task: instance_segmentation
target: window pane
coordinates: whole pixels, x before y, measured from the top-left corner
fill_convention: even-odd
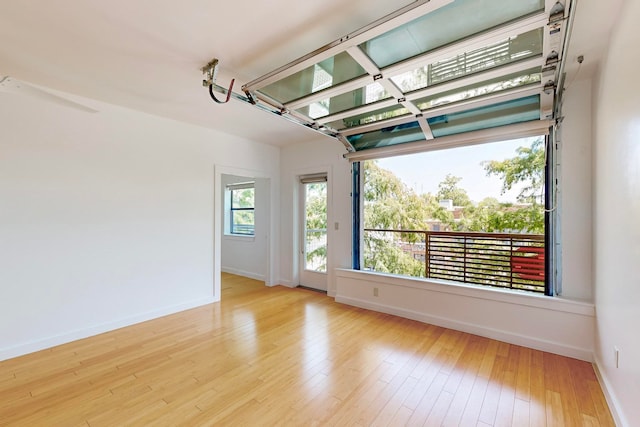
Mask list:
[[[327,258],[327,182],[314,182],[305,184],[305,250],[304,269],[320,272],[326,272]]]
[[[476,108],[461,112],[442,115],[426,119],[434,136],[438,137],[535,120],[540,120],[540,107],[538,94],[528,97],[499,103],[484,107]],[[388,127],[376,131],[348,136],[348,140],[357,151],[378,147],[390,146],[426,139],[418,121],[409,123]]]
[[[434,137],[438,137],[517,123],[540,119],[539,95],[535,95],[529,97],[513,100],[460,112],[434,117],[427,119],[433,133]]]
[[[413,91],[439,83],[462,77],[539,55],[542,53],[542,29],[536,29],[507,40],[469,52],[413,70],[391,78],[394,83],[405,93]]]
[[[236,210],[232,212],[232,223],[231,232],[234,234],[242,234],[253,235],[255,230],[254,219],[255,214],[253,210]]]
[[[254,208],[254,188],[246,188],[248,189],[234,190],[231,191],[231,209],[246,208]]]
[[[416,100],[414,103],[422,110],[426,110],[438,106],[459,101],[466,100],[479,96],[486,95],[530,84],[541,82],[540,66],[536,68],[504,76],[440,93]]]
[[[366,74],[363,68],[347,53],[343,52],[285,78],[266,86],[259,91],[282,103],[290,102],[294,100],[347,81]]]
[[[354,147],[358,151],[365,149],[388,146],[417,141],[426,139],[418,122],[416,121],[401,125],[393,126],[376,131],[363,134],[353,135],[346,138]]]
[[[514,1],[492,0],[457,0],[452,3],[359,45],[380,68],[385,67],[483,31],[487,30],[510,21],[544,9],[544,2],[540,0],[522,0]],[[459,19],[462,15],[466,19]]]
[[[371,112],[365,113],[328,123],[328,126],[334,129],[339,130],[355,126],[358,126],[405,115],[409,114],[409,110],[401,105],[395,105],[388,107]]]
[[[362,243],[363,269],[416,277],[423,277],[488,286],[543,292],[545,287],[544,258],[544,242],[545,140],[541,137],[498,142],[387,158],[364,162],[363,211],[362,221],[364,228]]]
[[[343,94],[316,102],[306,107],[297,110],[305,115],[314,119],[320,118],[332,114],[334,114],[389,98],[392,96],[378,83],[374,83],[362,88]]]

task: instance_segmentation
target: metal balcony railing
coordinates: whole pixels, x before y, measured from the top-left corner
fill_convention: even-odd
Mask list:
[[[482,285],[542,292],[545,290],[545,269],[544,236],[536,234],[485,233],[382,229],[364,229],[364,269],[421,277],[447,280]],[[398,256],[399,252],[412,255],[407,263],[407,256],[401,261]]]

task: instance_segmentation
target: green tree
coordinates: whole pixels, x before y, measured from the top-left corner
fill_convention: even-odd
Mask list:
[[[417,194],[391,172],[380,167],[375,161],[365,162],[364,173],[365,178],[364,195],[365,212],[364,227],[370,229],[429,230],[429,224],[437,220],[445,230],[485,232],[517,232],[544,233],[544,208],[542,204],[544,185],[544,141],[537,139],[530,146],[518,147],[514,157],[501,161],[482,162],[487,174],[500,177],[503,183],[502,193],[519,186],[518,204],[501,202],[491,196],[474,205],[464,188],[460,186],[462,178],[449,174],[439,183],[437,194]],[[424,233],[410,233],[367,232],[364,241],[364,267],[379,271],[420,277],[424,275],[424,261],[413,259],[411,248],[423,243]],[[453,213],[440,205],[439,200],[450,199],[458,209],[455,220]]]
[[[466,191],[458,186],[458,185],[463,178],[447,174],[444,180],[439,183],[437,196],[439,200],[452,200],[454,206],[458,206],[465,207],[471,205],[472,203]]]
[[[471,211],[467,212],[466,231],[497,233],[502,232],[523,232],[539,234],[544,233],[544,210],[540,205],[534,204],[519,206],[512,203],[501,203],[495,198],[488,197],[479,202]]]
[[[498,161],[494,160],[482,163],[488,176],[494,175],[499,177],[503,182],[502,193],[512,189],[515,185],[524,184],[518,196],[518,202],[542,204],[544,192],[545,150],[543,139],[540,138],[533,141],[530,147],[520,147],[516,149],[516,156],[502,161]]]
[[[326,239],[327,233],[327,187],[326,182],[319,182],[305,185],[306,193],[306,225],[306,261],[308,265],[313,265],[317,271],[326,271],[327,249]]]
[[[364,229],[375,229],[425,230],[429,215],[425,207],[424,199],[418,196],[391,172],[382,168],[374,161],[364,162],[364,192],[363,197],[365,208]],[[423,236],[417,233],[365,232],[363,253],[364,263],[364,268],[382,272],[415,276],[424,276],[424,263],[413,258],[410,253],[403,251],[401,245],[406,244],[416,244]]]
[[[545,148],[543,138],[538,138],[532,142],[530,146],[517,147],[515,156],[501,161],[494,161],[483,162],[484,169],[488,176],[497,176],[503,181],[502,194],[507,191],[517,186],[522,186],[516,200],[524,205],[516,206],[509,204],[504,204],[498,209],[494,209],[488,213],[486,225],[488,231],[518,231],[540,234],[544,232],[544,201]]]

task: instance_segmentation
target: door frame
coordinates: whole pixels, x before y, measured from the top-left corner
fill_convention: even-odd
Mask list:
[[[306,246],[305,242],[306,234],[306,215],[307,195],[306,186],[311,183],[301,182],[304,179],[310,175],[300,176],[298,184],[299,188],[299,212],[299,217],[298,221],[299,225],[300,247],[299,251],[300,255],[299,259],[298,274],[299,280],[297,285],[316,289],[322,291],[327,291],[328,287],[328,257],[329,259],[328,236],[329,225],[328,216],[328,202],[329,198],[328,189],[328,177],[323,173],[318,175],[324,176],[325,180],[319,180],[316,182],[324,182],[326,190],[325,193],[326,217],[326,231],[325,229],[327,243],[326,247],[325,268],[324,272],[309,269],[305,268],[307,264],[306,259]]]
[[[303,212],[303,196],[301,178],[308,175],[315,175],[326,174],[327,178],[327,269],[326,273],[319,273],[326,275],[326,289],[322,290],[330,293],[331,285],[333,278],[333,268],[334,264],[331,249],[334,231],[333,222],[333,196],[332,185],[333,181],[331,165],[322,165],[311,168],[299,169],[294,171],[294,198],[293,251],[294,281],[294,286],[300,286],[303,261],[301,252],[302,248],[303,232],[302,214]]]
[[[266,189],[268,193],[268,207],[265,213],[268,217],[265,222],[269,224],[266,231],[267,246],[265,280],[265,286],[274,286],[278,283],[275,274],[278,270],[275,265],[278,261],[276,247],[276,226],[274,218],[278,218],[278,205],[274,199],[274,177],[266,172],[214,164],[214,182],[213,203],[214,207],[213,230],[213,291],[214,301],[220,301],[221,295],[221,256],[222,238],[224,234],[224,192],[222,188],[222,175],[232,175],[266,179]]]

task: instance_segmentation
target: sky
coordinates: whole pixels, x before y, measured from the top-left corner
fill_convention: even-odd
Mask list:
[[[449,149],[403,156],[391,157],[378,160],[378,164],[383,168],[394,172],[405,184],[414,189],[418,194],[429,193],[435,194],[438,190],[438,184],[443,181],[448,173],[462,178],[458,185],[466,190],[471,200],[475,202],[479,202],[486,197],[494,197],[503,202],[515,202],[520,189],[513,189],[505,194],[501,194],[502,182],[500,178],[495,176],[487,177],[481,162],[488,160],[502,160],[516,156],[516,147],[530,145],[535,138],[526,138],[514,140]]]

